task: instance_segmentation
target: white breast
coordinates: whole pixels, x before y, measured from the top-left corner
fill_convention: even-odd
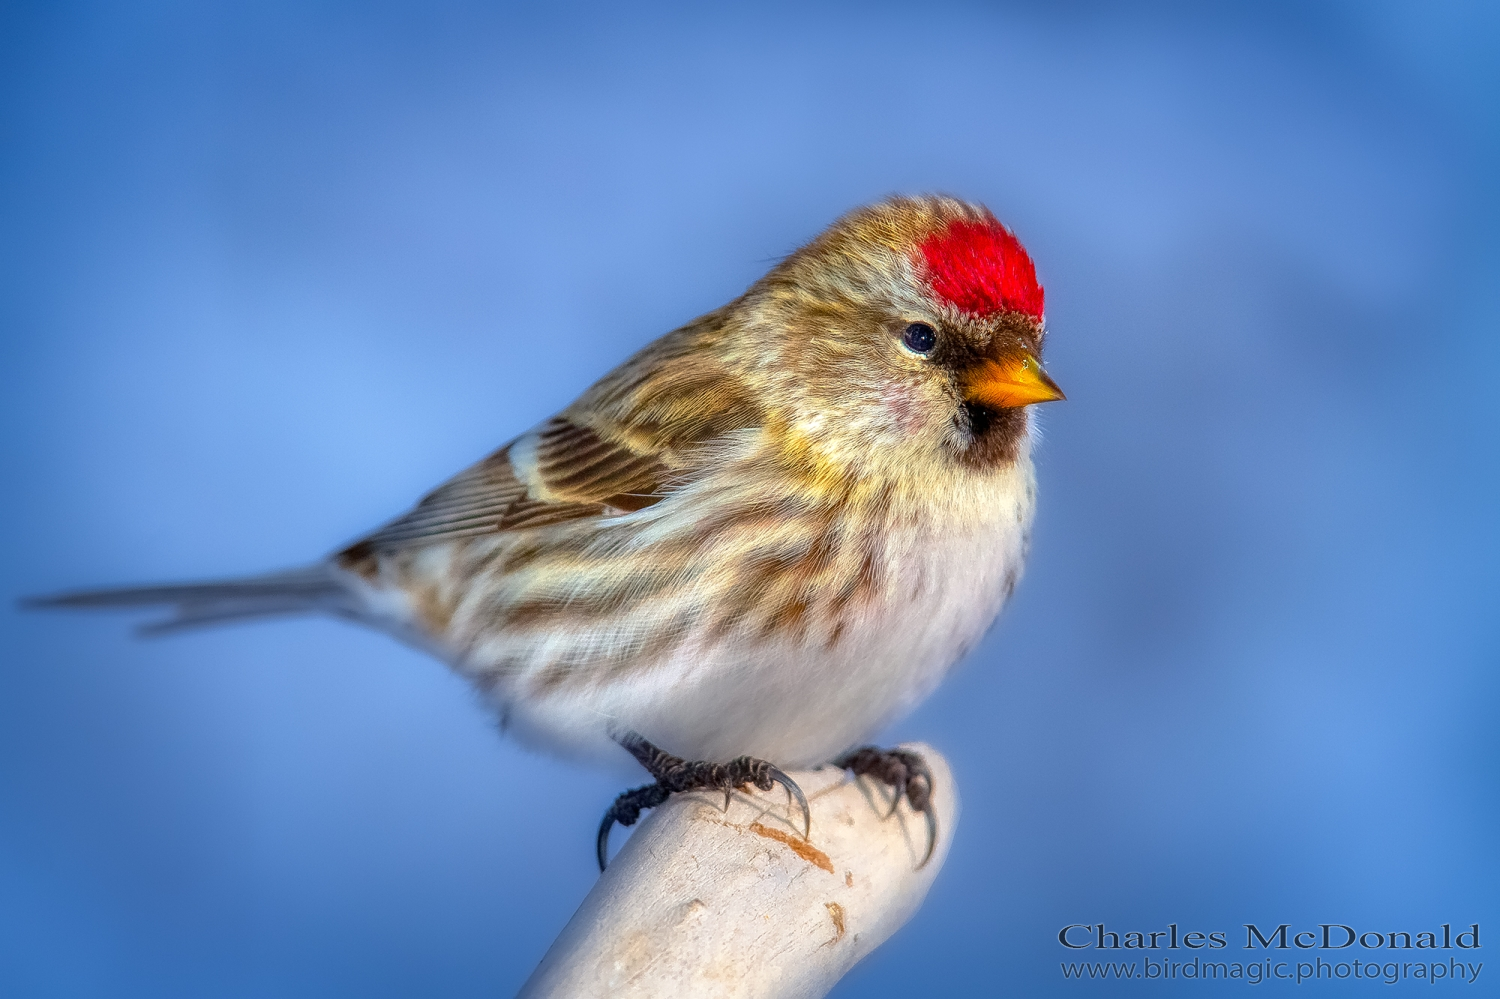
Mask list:
[[[694,633],[652,669],[616,674],[607,682],[549,690],[496,688],[508,726],[521,738],[570,755],[621,757],[610,735],[630,730],[685,758],[724,761],[745,753],[789,767],[817,765],[862,742],[928,696],[952,666],[987,629],[1011,593],[1021,573],[1033,509],[1034,484],[1028,460],[963,495],[938,498],[915,526],[891,530],[883,574],[887,581],[879,599],[859,607],[831,644],[824,637],[718,638]]]

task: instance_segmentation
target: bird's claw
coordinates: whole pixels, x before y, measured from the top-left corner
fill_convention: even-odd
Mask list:
[[[783,786],[787,792],[789,804],[794,801],[800,809],[804,822],[804,840],[810,839],[810,808],[805,795],[797,783],[778,768],[771,766],[767,769],[769,777],[775,782]]]
[[[738,757],[727,764],[684,760],[663,751],[638,736],[631,735],[618,741],[656,778],[656,782],[620,794],[602,818],[596,841],[596,852],[601,872],[607,867],[608,837],[614,825],[631,826],[637,821],[642,811],[663,804],[672,793],[695,790],[723,790],[727,812],[733,790],[748,784],[767,792],[778,783],[787,791],[789,803],[795,802],[802,812],[805,839],[810,837],[810,809],[803,790],[787,774],[766,761],[747,756]]]
[[[930,807],[922,811],[926,818],[927,830],[927,846],[923,858],[917,866],[915,870],[922,870],[930,860],[934,852],[937,836],[937,822],[934,811]]]
[[[617,797],[603,817],[598,831],[596,844],[597,858],[601,872],[607,867],[608,836],[616,822],[627,828],[636,823],[642,810],[655,807],[665,801],[671,792],[658,783],[653,783],[624,792]]]
[[[925,816],[928,834],[926,850],[916,869],[924,868],[933,855],[938,833],[936,818],[931,799],[933,782],[931,772],[920,754],[901,749],[885,750],[874,747],[863,747],[834,760],[835,765],[850,771],[856,776],[872,776],[893,789],[893,798],[886,819],[894,815],[904,794],[913,811],[920,812]]]

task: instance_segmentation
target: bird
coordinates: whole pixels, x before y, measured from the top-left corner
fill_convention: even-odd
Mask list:
[[[935,840],[930,775],[919,754],[864,744],[927,697],[993,622],[1017,586],[1027,556],[1036,501],[1033,405],[1066,398],[1044,367],[1044,295],[1033,261],[1014,233],[983,206],[946,195],[894,196],[848,212],[725,305],[649,343],[558,412],[427,494],[410,511],[310,565],[246,578],[65,593],[33,602],[63,608],[168,607],[171,615],[141,629],[153,633],[287,614],[325,613],[377,628],[433,654],[472,684],[508,732],[526,744],[583,761],[620,762],[622,749],[644,766],[654,782],[620,794],[601,822],[596,853],[603,870],[610,831],[681,791],[784,787],[801,807],[804,837],[810,832],[806,800],[785,770],[832,764],[883,781],[929,819],[928,858]]]

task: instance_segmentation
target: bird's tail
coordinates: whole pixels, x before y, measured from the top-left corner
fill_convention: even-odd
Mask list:
[[[141,626],[141,634],[157,635],[189,628],[257,618],[312,613],[326,613],[344,617],[361,617],[361,602],[341,571],[329,563],[319,563],[310,566],[268,574],[223,580],[72,592],[23,600],[23,606],[38,608],[93,609],[169,608],[172,616]]]

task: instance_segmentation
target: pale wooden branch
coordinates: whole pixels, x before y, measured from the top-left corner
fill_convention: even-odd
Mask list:
[[[918,870],[927,843],[927,821],[902,802],[890,817],[891,790],[869,778],[854,779],[832,767],[791,775],[806,792],[812,812],[811,840],[802,840],[800,812],[789,810],[783,790],[736,793],[726,813],[721,796],[702,792],[677,795],[645,818],[583,902],[519,994],[525,999],[589,997],[692,997],[698,999],[821,997],[857,962],[903,925],[917,911],[946,855],[958,816],[957,794],[947,762],[927,745],[904,746],[923,754],[932,769],[938,838],[931,860]]]

